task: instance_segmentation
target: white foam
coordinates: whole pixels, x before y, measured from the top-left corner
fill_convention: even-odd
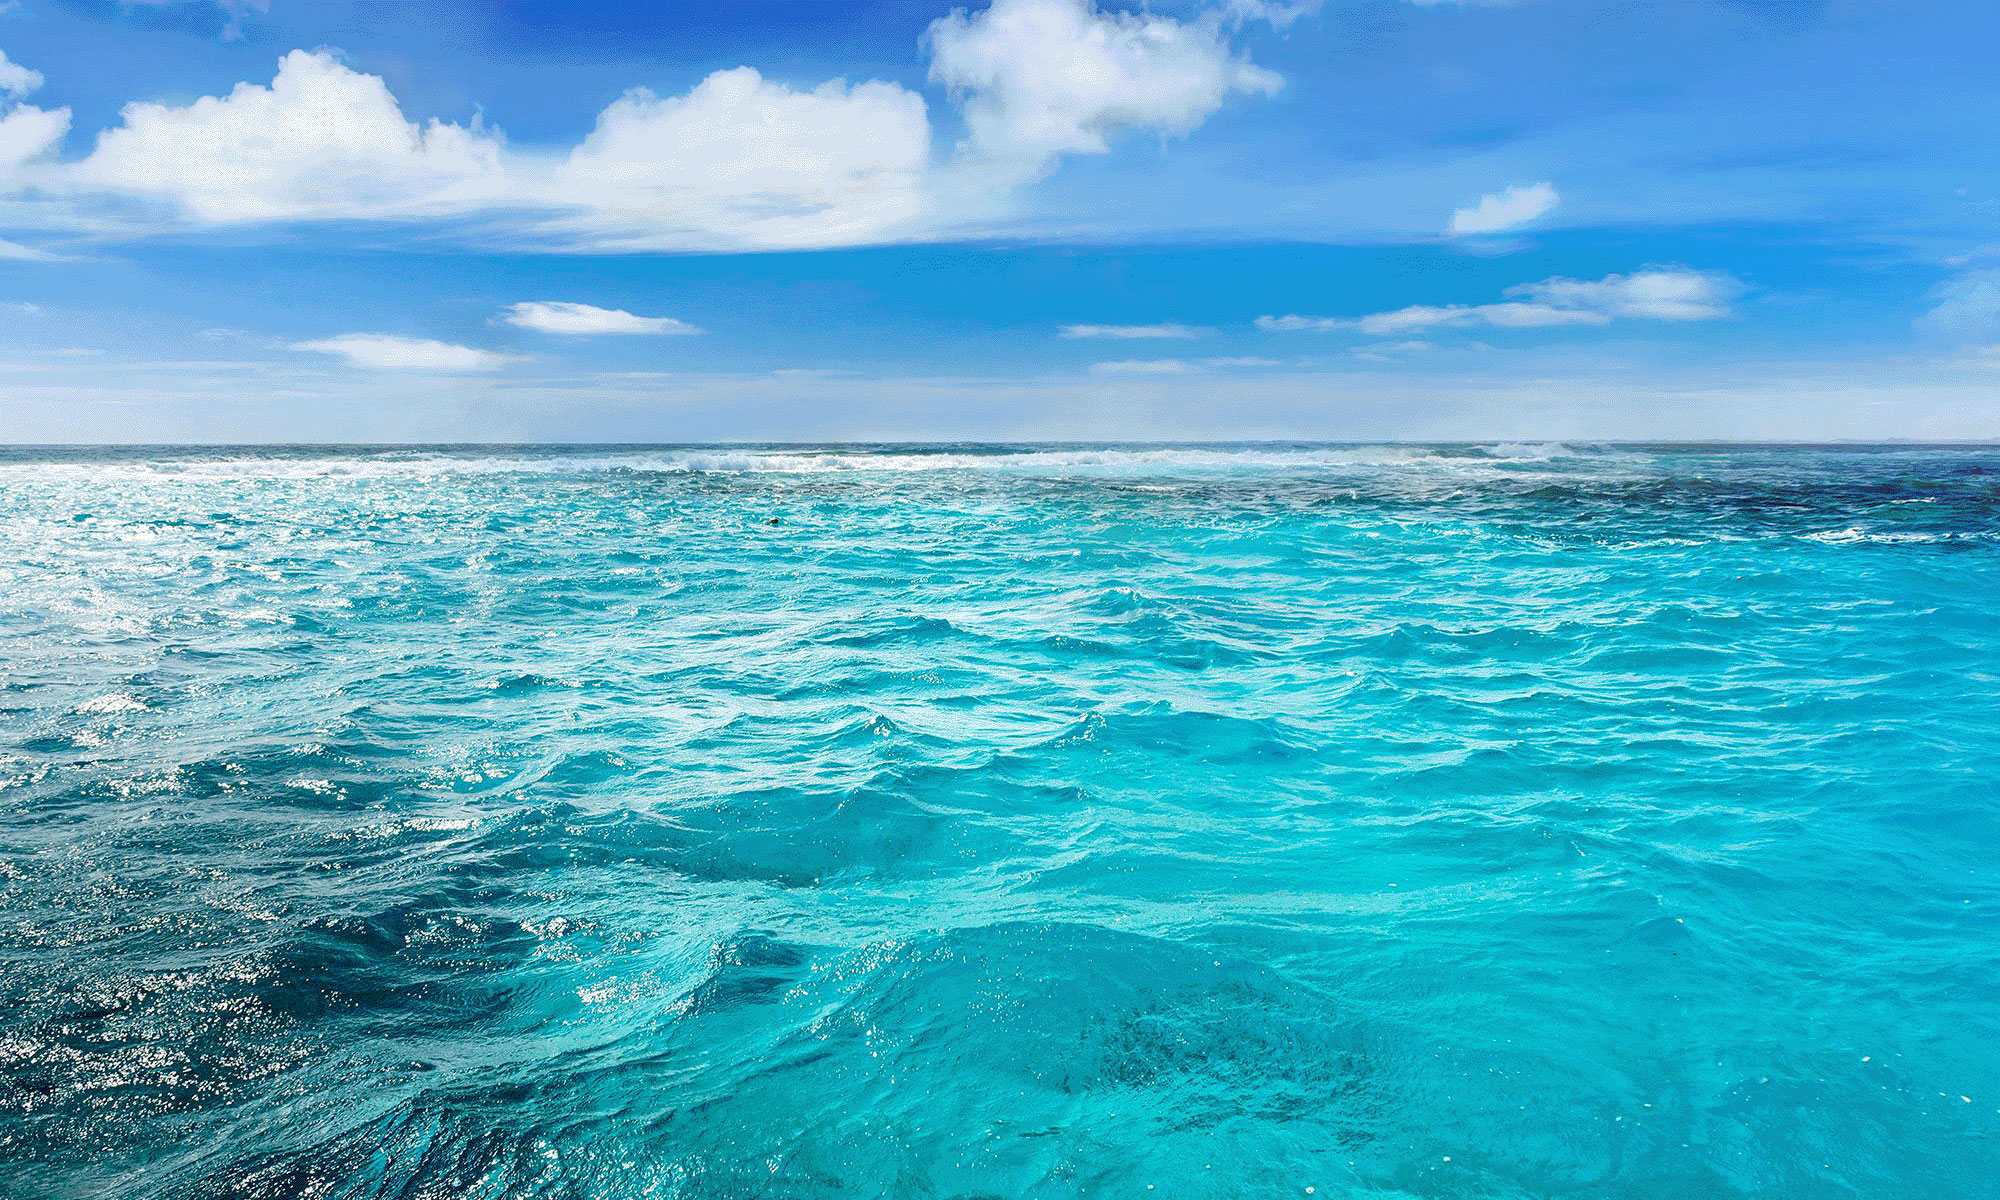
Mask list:
[[[1985,541],[1988,536],[1978,531],[1961,532],[1947,531],[1932,532],[1910,531],[1870,531],[1855,526],[1842,529],[1821,531],[1803,535],[1809,540],[1831,545],[1850,544],[1894,545],[1899,544],[1935,544],[1958,540]]]
[[[81,714],[112,714],[148,711],[148,706],[137,698],[125,693],[108,693],[85,701],[77,705],[75,711]]]
[[[241,454],[213,457],[169,456],[98,461],[32,460],[0,464],[0,475],[101,480],[369,479],[447,475],[532,474],[581,474],[618,471],[687,474],[762,474],[914,473],[955,471],[1168,474],[1256,470],[1289,470],[1425,464],[1477,466],[1479,460],[1448,457],[1427,447],[1385,445],[1336,447],[1272,447],[1026,448],[977,453],[945,450],[771,449],[651,449],[582,454],[520,452],[483,454],[432,451],[330,452],[324,455]]]

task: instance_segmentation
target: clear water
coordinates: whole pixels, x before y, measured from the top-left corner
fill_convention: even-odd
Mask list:
[[[12,1197],[1895,1197],[2000,1195],[2000,452],[1967,448],[1292,447],[0,451],[0,1193]]]

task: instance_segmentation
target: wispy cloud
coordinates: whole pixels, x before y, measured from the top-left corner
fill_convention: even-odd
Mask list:
[[[1379,342],[1351,348],[1350,353],[1356,357],[1368,361],[1391,361],[1426,352],[1435,348],[1434,344],[1423,340],[1403,340],[1390,342]]]
[[[575,336],[614,335],[694,335],[703,332],[697,326],[674,318],[640,316],[624,310],[603,308],[575,302],[536,301],[517,303],[509,307],[501,319],[512,325],[544,333]]]
[[[1168,359],[1101,361],[1090,366],[1091,373],[1103,375],[1171,375],[1184,374],[1194,371],[1195,367],[1185,360],[1168,358]]]
[[[1937,303],[1914,322],[1917,332],[1928,337],[1960,345],[2000,341],[2000,269],[1980,269],[1966,272],[1934,288],[1929,297]]]
[[[1587,281],[1559,277],[1512,287],[1502,293],[1508,300],[1484,305],[1418,305],[1357,317],[1261,316],[1254,323],[1265,332],[1314,332],[1356,330],[1374,336],[1392,336],[1443,327],[1487,326],[1505,329],[1605,324],[1617,319],[1684,321],[1716,319],[1730,316],[1729,302],[1742,286],[1728,274],[1665,266]]]
[[[292,349],[327,354],[344,358],[352,365],[369,369],[444,372],[483,372],[497,370],[511,363],[524,360],[522,356],[501,353],[439,341],[384,334],[352,333],[324,339],[294,343]]]
[[[27,246],[4,239],[0,239],[0,260],[21,261],[60,261],[63,256],[41,249]]]
[[[1552,211],[1561,201],[1556,189],[1546,181],[1530,185],[1510,187],[1500,192],[1483,195],[1476,203],[1456,209],[1450,219],[1446,232],[1456,236],[1471,236],[1497,233],[1515,229],[1532,222]]]
[[[250,15],[266,13],[269,9],[269,0],[119,0],[124,6],[165,7],[188,3],[211,4],[228,18],[221,33],[224,41],[234,41],[242,38],[242,21]]]
[[[1067,339],[1113,339],[1130,340],[1153,339],[1195,339],[1213,331],[1207,328],[1190,326],[1177,323],[1162,323],[1146,325],[1071,324],[1061,327],[1060,336]]]

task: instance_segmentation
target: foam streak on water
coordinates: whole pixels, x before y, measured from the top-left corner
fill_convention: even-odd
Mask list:
[[[1973,448],[1342,447],[1337,446],[0,450],[0,1195],[26,1197],[1237,1197],[1892,1197],[1990,1194],[2000,1130],[2000,456]]]

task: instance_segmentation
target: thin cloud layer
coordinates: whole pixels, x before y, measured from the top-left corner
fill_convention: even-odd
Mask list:
[[[1062,326],[1059,332],[1061,337],[1067,339],[1104,339],[1123,340],[1168,339],[1181,340],[1198,338],[1212,331],[1207,329],[1172,322],[1149,325],[1074,324]]]
[[[1941,284],[1930,292],[1936,305],[1915,321],[1916,331],[1929,338],[1961,346],[2000,342],[2000,270],[1985,269],[1968,272]]]
[[[1379,337],[1393,337],[1435,328],[1478,326],[1520,328],[1607,324],[1615,319],[1686,321],[1717,319],[1730,316],[1729,301],[1741,288],[1730,275],[1679,268],[1651,268],[1629,274],[1612,274],[1594,282],[1558,277],[1508,288],[1503,294],[1511,299],[1486,305],[1419,305],[1358,317],[1263,316],[1256,319],[1256,327],[1267,332],[1318,332],[1352,330]]]
[[[442,372],[487,372],[497,370],[513,362],[523,361],[523,357],[433,340],[382,334],[352,333],[324,339],[294,343],[292,349],[338,356],[354,366],[375,370]]]
[[[572,336],[617,335],[694,335],[703,332],[697,326],[671,317],[648,317],[617,309],[608,309],[575,302],[536,301],[517,303],[509,307],[502,319],[512,325],[543,333]]]
[[[1108,375],[1171,375],[1186,374],[1196,369],[1193,365],[1182,359],[1153,359],[1149,360],[1123,360],[1103,361],[1092,364],[1090,370],[1093,374]]]
[[[261,14],[269,12],[269,0],[121,0],[122,4],[152,7],[168,7],[181,4],[209,4],[221,12],[226,18],[221,35],[226,42],[241,39],[243,21],[253,14]]]

